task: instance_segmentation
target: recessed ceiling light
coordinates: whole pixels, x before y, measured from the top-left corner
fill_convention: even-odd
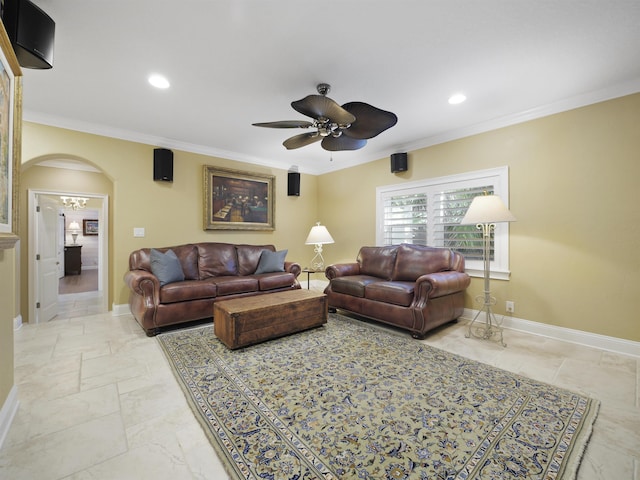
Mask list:
[[[149,76],[148,80],[151,85],[157,88],[164,89],[169,88],[170,84],[166,77],[163,76],[158,74],[153,74]]]
[[[466,96],[462,93],[458,93],[453,95],[449,98],[448,103],[454,105],[459,104],[465,101],[466,100]]]

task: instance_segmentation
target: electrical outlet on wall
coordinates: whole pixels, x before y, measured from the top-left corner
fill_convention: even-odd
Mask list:
[[[514,313],[515,309],[515,305],[513,301],[506,301],[506,305],[505,308],[507,313]]]

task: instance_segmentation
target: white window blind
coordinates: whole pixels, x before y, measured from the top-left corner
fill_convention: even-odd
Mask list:
[[[410,243],[451,248],[465,255],[466,271],[472,275],[483,276],[483,241],[481,231],[474,225],[459,225],[475,195],[487,194],[498,194],[508,206],[508,170],[506,166],[497,169],[493,169],[396,185],[377,188],[377,245],[387,245]],[[508,278],[509,273],[508,260],[508,223],[496,225],[496,231],[492,232],[490,257],[492,278]]]
[[[434,193],[434,212],[433,239],[434,245],[450,248],[462,253],[467,261],[477,260],[482,261],[483,257],[483,239],[475,225],[459,225],[462,219],[475,196],[486,193],[493,194],[494,185],[482,185],[477,187],[463,188]],[[491,260],[494,260],[493,238],[494,234],[492,231],[491,246]]]
[[[392,194],[383,196],[383,212],[384,244],[392,244],[409,243],[426,244],[427,240],[427,195],[422,192],[404,192],[396,195]]]

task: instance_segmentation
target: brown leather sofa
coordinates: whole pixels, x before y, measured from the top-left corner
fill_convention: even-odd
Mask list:
[[[330,265],[324,272],[330,282],[325,291],[330,309],[340,309],[408,330],[416,338],[423,338],[427,332],[445,323],[455,320],[464,313],[464,292],[470,283],[470,277],[464,271],[464,256],[449,249],[407,244],[397,246],[361,247],[356,262]]]
[[[212,317],[214,301],[301,288],[297,278],[302,270],[298,263],[283,261],[282,270],[256,274],[263,251],[276,252],[274,245],[238,245],[223,243],[206,242],[153,249],[165,253],[172,250],[178,258],[185,280],[168,283],[162,285],[158,277],[152,273],[151,258],[152,253],[150,248],[139,249],[131,253],[129,259],[129,271],[125,273],[124,280],[130,291],[129,303],[131,312],[148,336],[156,335],[161,327]]]

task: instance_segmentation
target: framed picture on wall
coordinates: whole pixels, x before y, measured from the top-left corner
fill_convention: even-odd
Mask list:
[[[99,228],[99,224],[97,219],[83,219],[83,235],[85,236],[98,235]]]
[[[275,226],[274,216],[275,208],[275,176],[225,169],[204,165],[204,230],[214,230],[218,229],[233,230],[274,230]]]
[[[17,179],[19,170],[20,158],[22,88],[21,75],[21,70],[5,29],[0,22],[0,249],[12,248],[18,239],[17,233],[18,225],[17,219],[18,205]]]

